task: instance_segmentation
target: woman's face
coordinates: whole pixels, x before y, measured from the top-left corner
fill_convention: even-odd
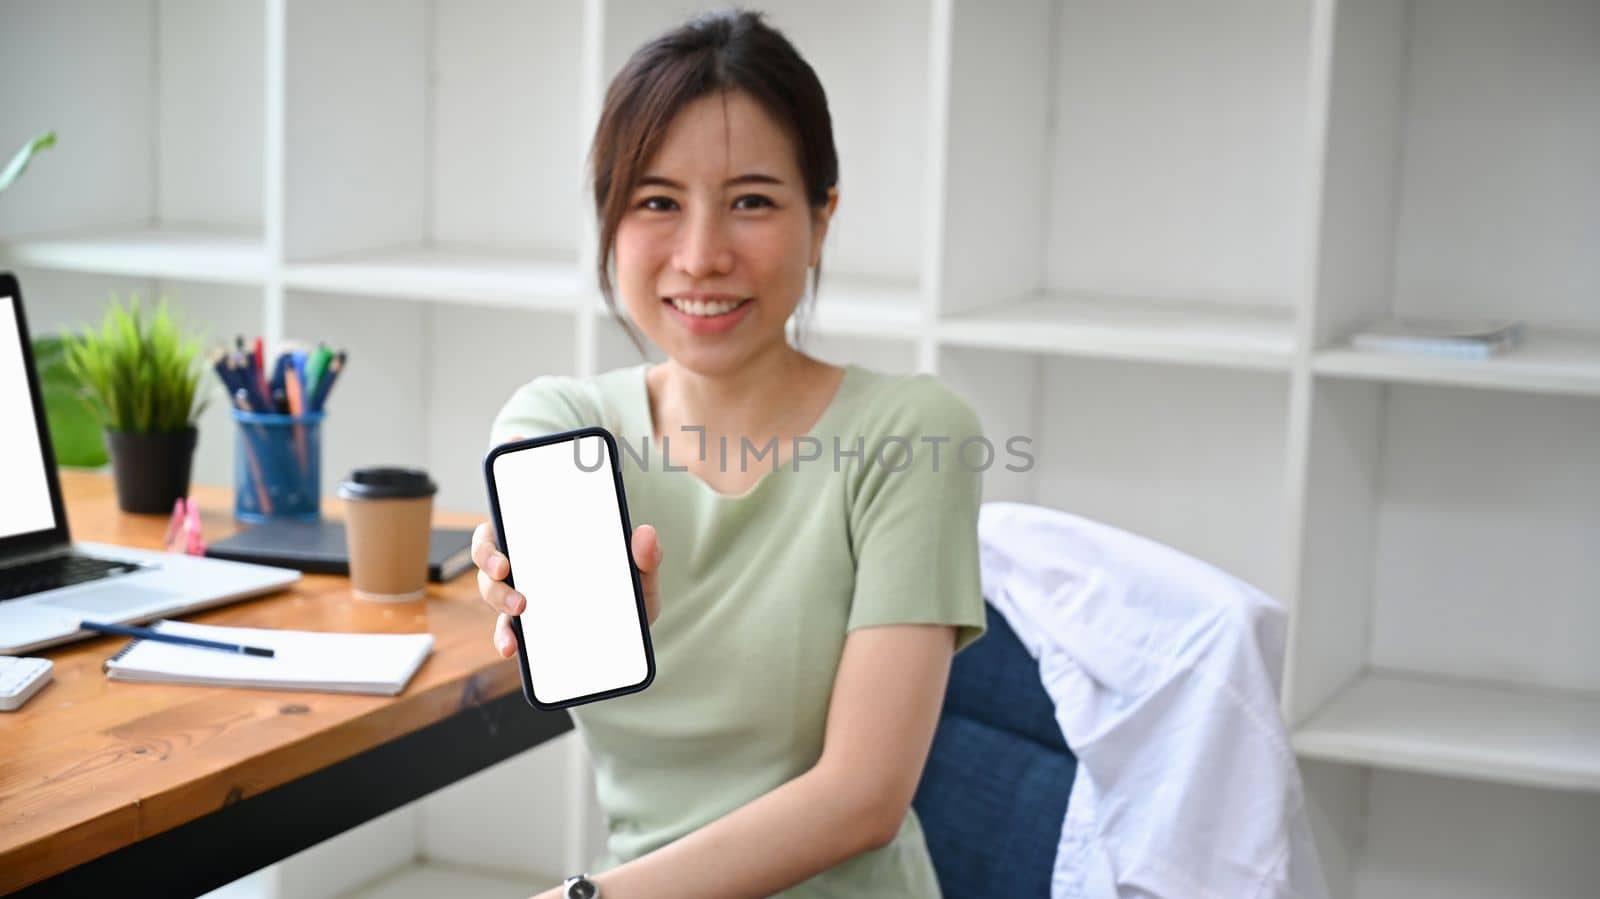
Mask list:
[[[808,267],[817,263],[835,198],[821,211],[808,205],[795,147],[785,130],[755,101],[741,91],[709,95],[687,105],[672,122],[657,153],[647,165],[618,227],[615,244],[617,284],[628,314],[649,339],[677,363],[703,375],[730,374],[761,354],[785,345],[784,325],[804,295]]]

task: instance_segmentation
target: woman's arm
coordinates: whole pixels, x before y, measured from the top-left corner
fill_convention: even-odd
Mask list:
[[[942,703],[954,648],[954,629],[943,625],[893,625],[855,629],[847,637],[831,697],[822,757],[810,770],[740,808],[666,846],[593,878],[605,899],[758,899],[791,887],[861,853],[887,845],[899,830],[922,774]],[[559,899],[560,889],[552,889],[536,899]]]

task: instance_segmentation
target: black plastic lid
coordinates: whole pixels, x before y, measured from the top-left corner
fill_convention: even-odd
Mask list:
[[[431,496],[436,493],[437,487],[425,470],[388,467],[372,467],[354,470],[339,486],[338,495],[345,499],[407,499]]]

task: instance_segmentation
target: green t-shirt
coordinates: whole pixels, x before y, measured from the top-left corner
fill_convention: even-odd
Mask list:
[[[976,529],[983,453],[975,443],[960,457],[963,441],[982,434],[969,405],[930,375],[887,375],[849,365],[838,391],[806,440],[785,445],[704,446],[708,459],[760,468],[767,473],[741,496],[722,495],[680,466],[702,449],[694,431],[655,439],[642,363],[589,378],[541,376],[514,393],[493,424],[493,442],[598,424],[617,436],[631,523],[655,525],[665,554],[660,576],[661,612],[651,631],[658,673],[642,693],[576,707],[572,718],[591,752],[610,837],[596,872],[667,845],[808,771],[821,756],[829,699],[847,633],[859,627],[911,623],[956,625],[958,651],[982,635],[984,624]],[[787,897],[856,897],[927,899],[940,894],[915,812],[909,813],[892,844],[849,860],[782,894]]]

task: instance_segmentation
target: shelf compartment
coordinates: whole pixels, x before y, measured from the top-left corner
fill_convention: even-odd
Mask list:
[[[14,4],[6,7],[0,45],[0,107],[7,110],[6,157],[22,142],[49,127],[60,138],[6,194],[0,213],[0,235],[19,244],[62,235],[144,229],[157,222],[214,225],[263,231],[267,16],[260,0],[241,2],[177,2],[110,4]],[[80,268],[69,260],[72,270],[144,274],[127,266]]]
[[[267,255],[260,234],[248,230],[198,226],[162,226],[95,230],[26,237],[0,244],[0,259],[13,266],[101,274],[109,274],[205,282],[259,285],[264,282],[268,268]]]
[[[1443,358],[1431,356],[1355,349],[1346,344],[1317,352],[1313,362],[1314,371],[1320,375],[1355,379],[1560,394],[1600,395],[1600,335],[1550,330],[1531,330],[1520,345],[1499,356],[1481,360]]]
[[[371,251],[287,265],[284,276],[286,286],[294,289],[353,295],[550,309],[574,309],[583,293],[583,280],[575,263],[560,258],[474,248],[414,246]]]
[[[946,344],[1110,359],[1191,364],[1234,369],[1287,371],[1294,349],[1293,317],[1286,308],[1224,305],[1075,294],[1036,293],[977,310],[945,316],[938,324],[938,337]]]
[[[1461,681],[1437,680],[1371,669],[1340,692],[1292,736],[1293,748],[1303,757],[1439,775],[1554,789],[1600,791],[1600,696],[1582,693],[1515,689]]]
[[[490,0],[464,4],[411,1],[384,3],[284,3],[283,218],[285,259],[305,263],[405,246],[526,247],[577,258],[583,169],[580,111],[585,4]]]

